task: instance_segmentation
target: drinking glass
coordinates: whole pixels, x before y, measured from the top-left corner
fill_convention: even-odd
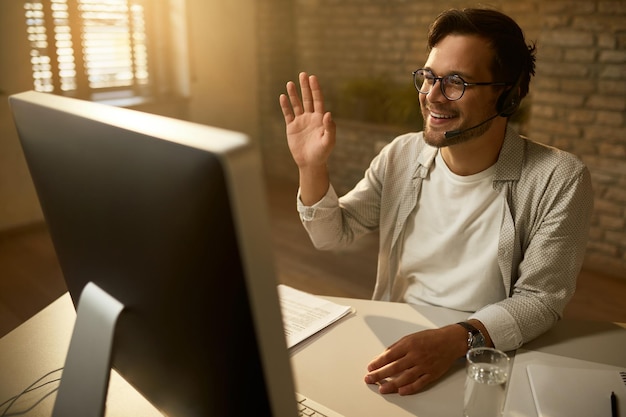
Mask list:
[[[466,353],[466,377],[464,399],[464,417],[498,417],[502,416],[510,370],[510,359],[505,353],[499,350],[487,347],[471,349]]]

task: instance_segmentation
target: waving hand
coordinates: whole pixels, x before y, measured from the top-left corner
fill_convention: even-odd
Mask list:
[[[312,204],[319,200],[326,193],[329,184],[327,162],[335,143],[335,136],[336,128],[330,113],[325,111],[322,92],[316,76],[301,72],[299,76],[301,91],[301,99],[298,94],[296,86],[292,81],[287,83],[287,94],[281,94],[279,100],[282,112],[285,120],[288,145],[293,158],[299,168],[300,176],[301,197],[305,204]]]

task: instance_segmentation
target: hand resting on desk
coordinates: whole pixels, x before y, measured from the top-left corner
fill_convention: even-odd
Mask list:
[[[441,328],[424,330],[404,336],[371,361],[367,367],[368,372],[364,379],[367,384],[379,384],[379,390],[380,394],[396,393],[403,395],[411,395],[423,390],[426,386],[440,378],[451,368],[455,361],[467,352],[467,331],[459,325],[453,324]],[[482,331],[486,334],[484,327],[480,324]],[[472,320],[475,325],[480,322]],[[490,339],[487,344],[491,344]]]

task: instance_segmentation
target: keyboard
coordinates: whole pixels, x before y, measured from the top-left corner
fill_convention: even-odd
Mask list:
[[[307,397],[299,393],[296,393],[296,399],[298,404],[298,408],[299,416],[304,417],[344,417],[343,415],[326,407]]]

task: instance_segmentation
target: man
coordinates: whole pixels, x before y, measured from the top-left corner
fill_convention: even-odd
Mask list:
[[[423,69],[413,72],[424,121],[424,132],[403,134],[384,148],[352,191],[338,199],[330,183],[327,161],[335,142],[335,125],[325,106],[317,77],[300,73],[301,99],[293,82],[287,83],[287,94],[280,97],[290,150],[300,172],[298,211],[315,247],[323,249],[343,248],[364,234],[379,230],[379,262],[373,299],[441,306],[469,312],[467,321],[411,334],[400,339],[368,364],[365,382],[380,384],[380,393],[414,394],[442,376],[470,348],[485,345],[509,352],[546,331],[557,322],[573,293],[585,250],[593,201],[589,171],[575,156],[525,139],[506,123],[527,93],[531,75],[534,75],[535,47],[526,45],[522,31],[513,20],[498,11],[479,9],[448,10],[436,18],[428,34],[429,55]]]

